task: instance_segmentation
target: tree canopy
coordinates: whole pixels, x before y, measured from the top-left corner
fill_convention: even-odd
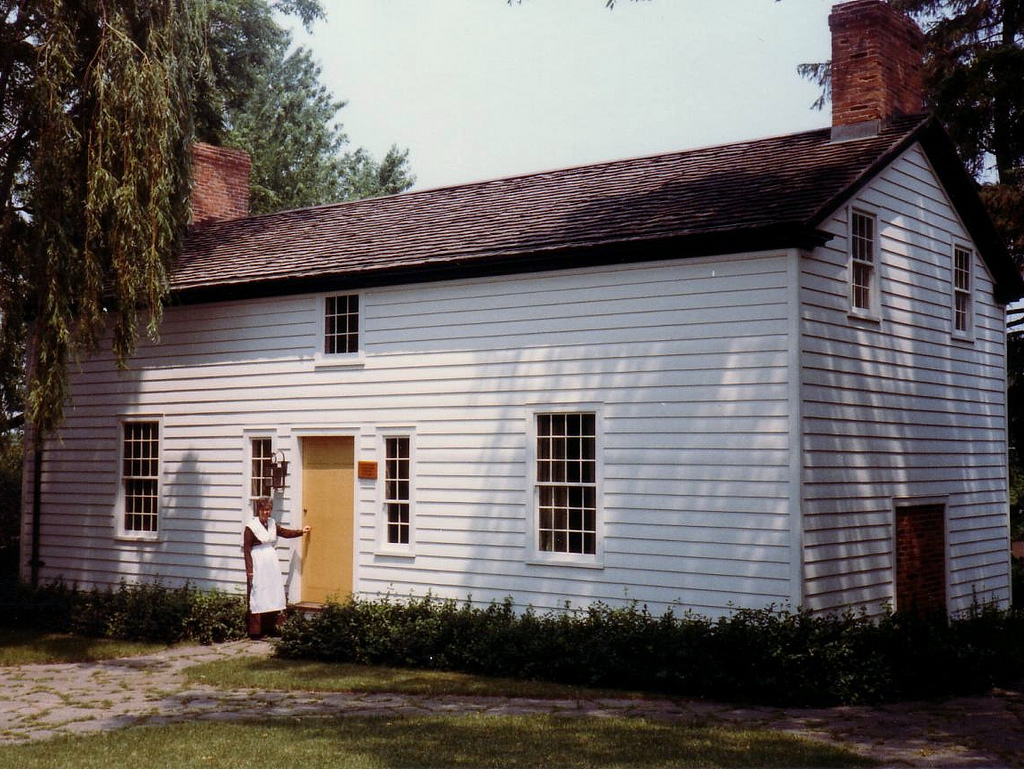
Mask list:
[[[240,100],[232,113],[226,144],[249,152],[253,160],[250,209],[256,214],[400,192],[411,186],[413,180],[408,171],[407,153],[393,147],[382,161],[377,161],[365,150],[345,151],[349,140],[334,118],[345,103],[337,100],[320,84],[320,68],[307,50],[299,49],[290,54],[271,60],[252,85],[250,92]]]
[[[411,185],[406,153],[394,148],[379,162],[361,148],[350,152],[337,115],[342,106],[319,82],[320,70],[306,50],[289,51],[291,39],[274,14],[292,15],[308,26],[324,15],[319,0],[0,0],[0,377],[0,436],[6,434],[22,410],[44,434],[59,424],[67,394],[67,368],[80,351],[91,349],[109,332],[115,357],[124,365],[136,346],[140,327],[155,335],[173,261],[180,247],[189,218],[190,142],[196,138],[248,150],[253,156],[254,210],[261,212],[400,191]],[[35,332],[26,345],[28,320]],[[30,375],[23,379],[26,355]]]
[[[5,356],[18,348],[29,316],[34,320],[27,389],[27,412],[40,430],[49,430],[59,422],[66,393],[66,368],[76,349],[91,346],[111,327],[114,351],[122,360],[134,350],[140,320],[155,330],[167,284],[167,272],[187,225],[189,178],[188,147],[197,88],[204,71],[204,6],[185,0],[154,0],[142,3],[95,0],[0,0],[0,12],[5,20],[0,71],[0,120],[0,274],[5,290],[0,307]]]
[[[324,16],[319,0],[210,0],[209,44],[211,77],[209,89],[199,99],[196,131],[201,140],[245,150],[252,156],[251,212],[256,214],[405,191],[412,183],[407,153],[394,148],[379,162],[363,149],[348,150],[348,139],[336,117],[346,102],[337,99],[320,83],[321,69],[307,49],[290,50],[291,35],[278,23],[274,13],[296,16],[308,28]],[[392,173],[379,176],[379,169],[390,168]]]
[[[930,104],[936,115],[944,124],[958,147],[963,160],[982,184],[981,192],[994,221],[1004,234],[1018,265],[1024,266],[1024,2],[1020,0],[894,0],[894,5],[918,18],[927,30],[926,83]]]

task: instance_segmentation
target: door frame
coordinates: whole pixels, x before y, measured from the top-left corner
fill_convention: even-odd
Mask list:
[[[335,427],[312,426],[292,429],[295,451],[295,472],[289,476],[293,479],[292,490],[292,504],[298,513],[299,526],[305,525],[303,509],[304,479],[303,466],[304,438],[351,438],[353,442],[353,463],[357,463],[360,450],[360,429],[356,427]],[[356,594],[359,581],[358,545],[360,525],[360,512],[358,504],[358,483],[354,473],[352,496],[353,535],[351,544],[352,552],[352,593]],[[293,599],[301,600],[303,589],[302,580],[303,566],[300,555],[298,578],[295,582]]]

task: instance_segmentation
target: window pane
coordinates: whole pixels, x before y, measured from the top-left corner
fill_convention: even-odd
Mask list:
[[[957,331],[969,331],[969,322],[970,300],[968,294],[957,292],[955,299],[955,327]]]
[[[537,414],[536,474],[538,486],[538,546],[541,551],[583,554],[595,554],[596,548],[596,415],[592,413]]]
[[[553,528],[557,530],[564,530],[568,529],[567,516],[567,510],[563,501],[558,501],[555,508],[553,510],[553,516],[554,520],[553,524]]]
[[[959,332],[970,332],[971,314],[971,278],[973,254],[970,250],[957,247],[954,251],[953,288],[954,292],[954,329]]]
[[[864,214],[853,212],[851,220],[850,267],[851,271],[851,303],[854,309],[870,310],[872,305],[872,283],[874,278],[875,252],[875,221],[873,217]]]
[[[955,251],[955,265],[954,274],[955,288],[966,291],[970,289],[970,282],[971,252],[958,248]]]
[[[860,309],[870,309],[870,285],[872,269],[869,265],[853,262],[853,306]]]
[[[385,505],[387,542],[391,544],[406,544],[410,543],[411,521],[410,438],[404,437],[387,437],[384,442],[385,450]]]
[[[254,499],[259,497],[268,496],[272,493],[272,473],[270,465],[273,460],[272,442],[271,438],[253,438],[250,444],[251,463],[250,468],[250,497]]]
[[[325,311],[324,324],[325,333],[324,342],[324,353],[329,354],[358,353],[359,342],[358,337],[359,327],[358,316],[359,310],[358,295],[340,295],[326,298],[324,307]]]
[[[870,263],[874,262],[874,219],[863,214],[853,213],[852,251],[853,257],[858,260]]]
[[[123,424],[122,445],[122,483],[124,492],[123,513],[124,531],[129,532],[156,532],[159,506],[159,426],[157,422],[135,422]]]

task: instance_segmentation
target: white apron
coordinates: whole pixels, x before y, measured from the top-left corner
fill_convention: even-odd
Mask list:
[[[249,599],[249,611],[254,614],[284,610],[286,606],[286,598],[276,549],[277,535],[276,524],[272,518],[268,519],[267,528],[262,525],[257,517],[253,517],[247,527],[252,531],[259,543],[253,546],[251,550],[253,570],[252,587]]]

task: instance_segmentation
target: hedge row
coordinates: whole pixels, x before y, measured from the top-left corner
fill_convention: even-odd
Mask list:
[[[599,604],[584,610],[545,613],[515,611],[510,600],[481,607],[428,597],[403,601],[387,598],[328,605],[321,613],[294,616],[285,626],[278,653],[285,657],[425,668],[756,703],[809,706],[876,703],[981,692],[994,685],[1013,686],[1024,680],[1024,611],[1001,611],[983,606],[955,620],[893,613],[874,620],[858,614],[814,615],[804,611],[742,610],[716,621],[692,614],[655,616],[637,604],[618,609]],[[190,587],[166,588],[158,584],[126,585],[93,593],[58,583],[34,590],[22,586],[4,596],[0,624],[129,640],[219,642],[245,637],[245,607],[243,597]]]
[[[206,644],[246,638],[244,597],[213,591],[203,591],[187,584],[178,588],[168,588],[156,583],[130,585],[123,583],[115,590],[86,591],[58,582],[35,589],[22,585],[1,599],[4,607],[0,624],[96,637],[149,641],[169,644],[190,641]]]
[[[923,618],[907,614],[890,614],[873,620],[859,614],[813,615],[804,611],[742,610],[716,621],[692,615],[652,615],[643,607],[612,608],[601,604],[580,611],[516,613],[510,601],[481,607],[429,598],[400,601],[389,599],[332,604],[321,612],[293,618],[285,627],[278,654],[285,657],[435,669],[753,703],[812,706],[875,703],[980,692],[998,684],[1017,683],[1024,675],[1024,613],[981,608],[951,622],[944,617]]]

